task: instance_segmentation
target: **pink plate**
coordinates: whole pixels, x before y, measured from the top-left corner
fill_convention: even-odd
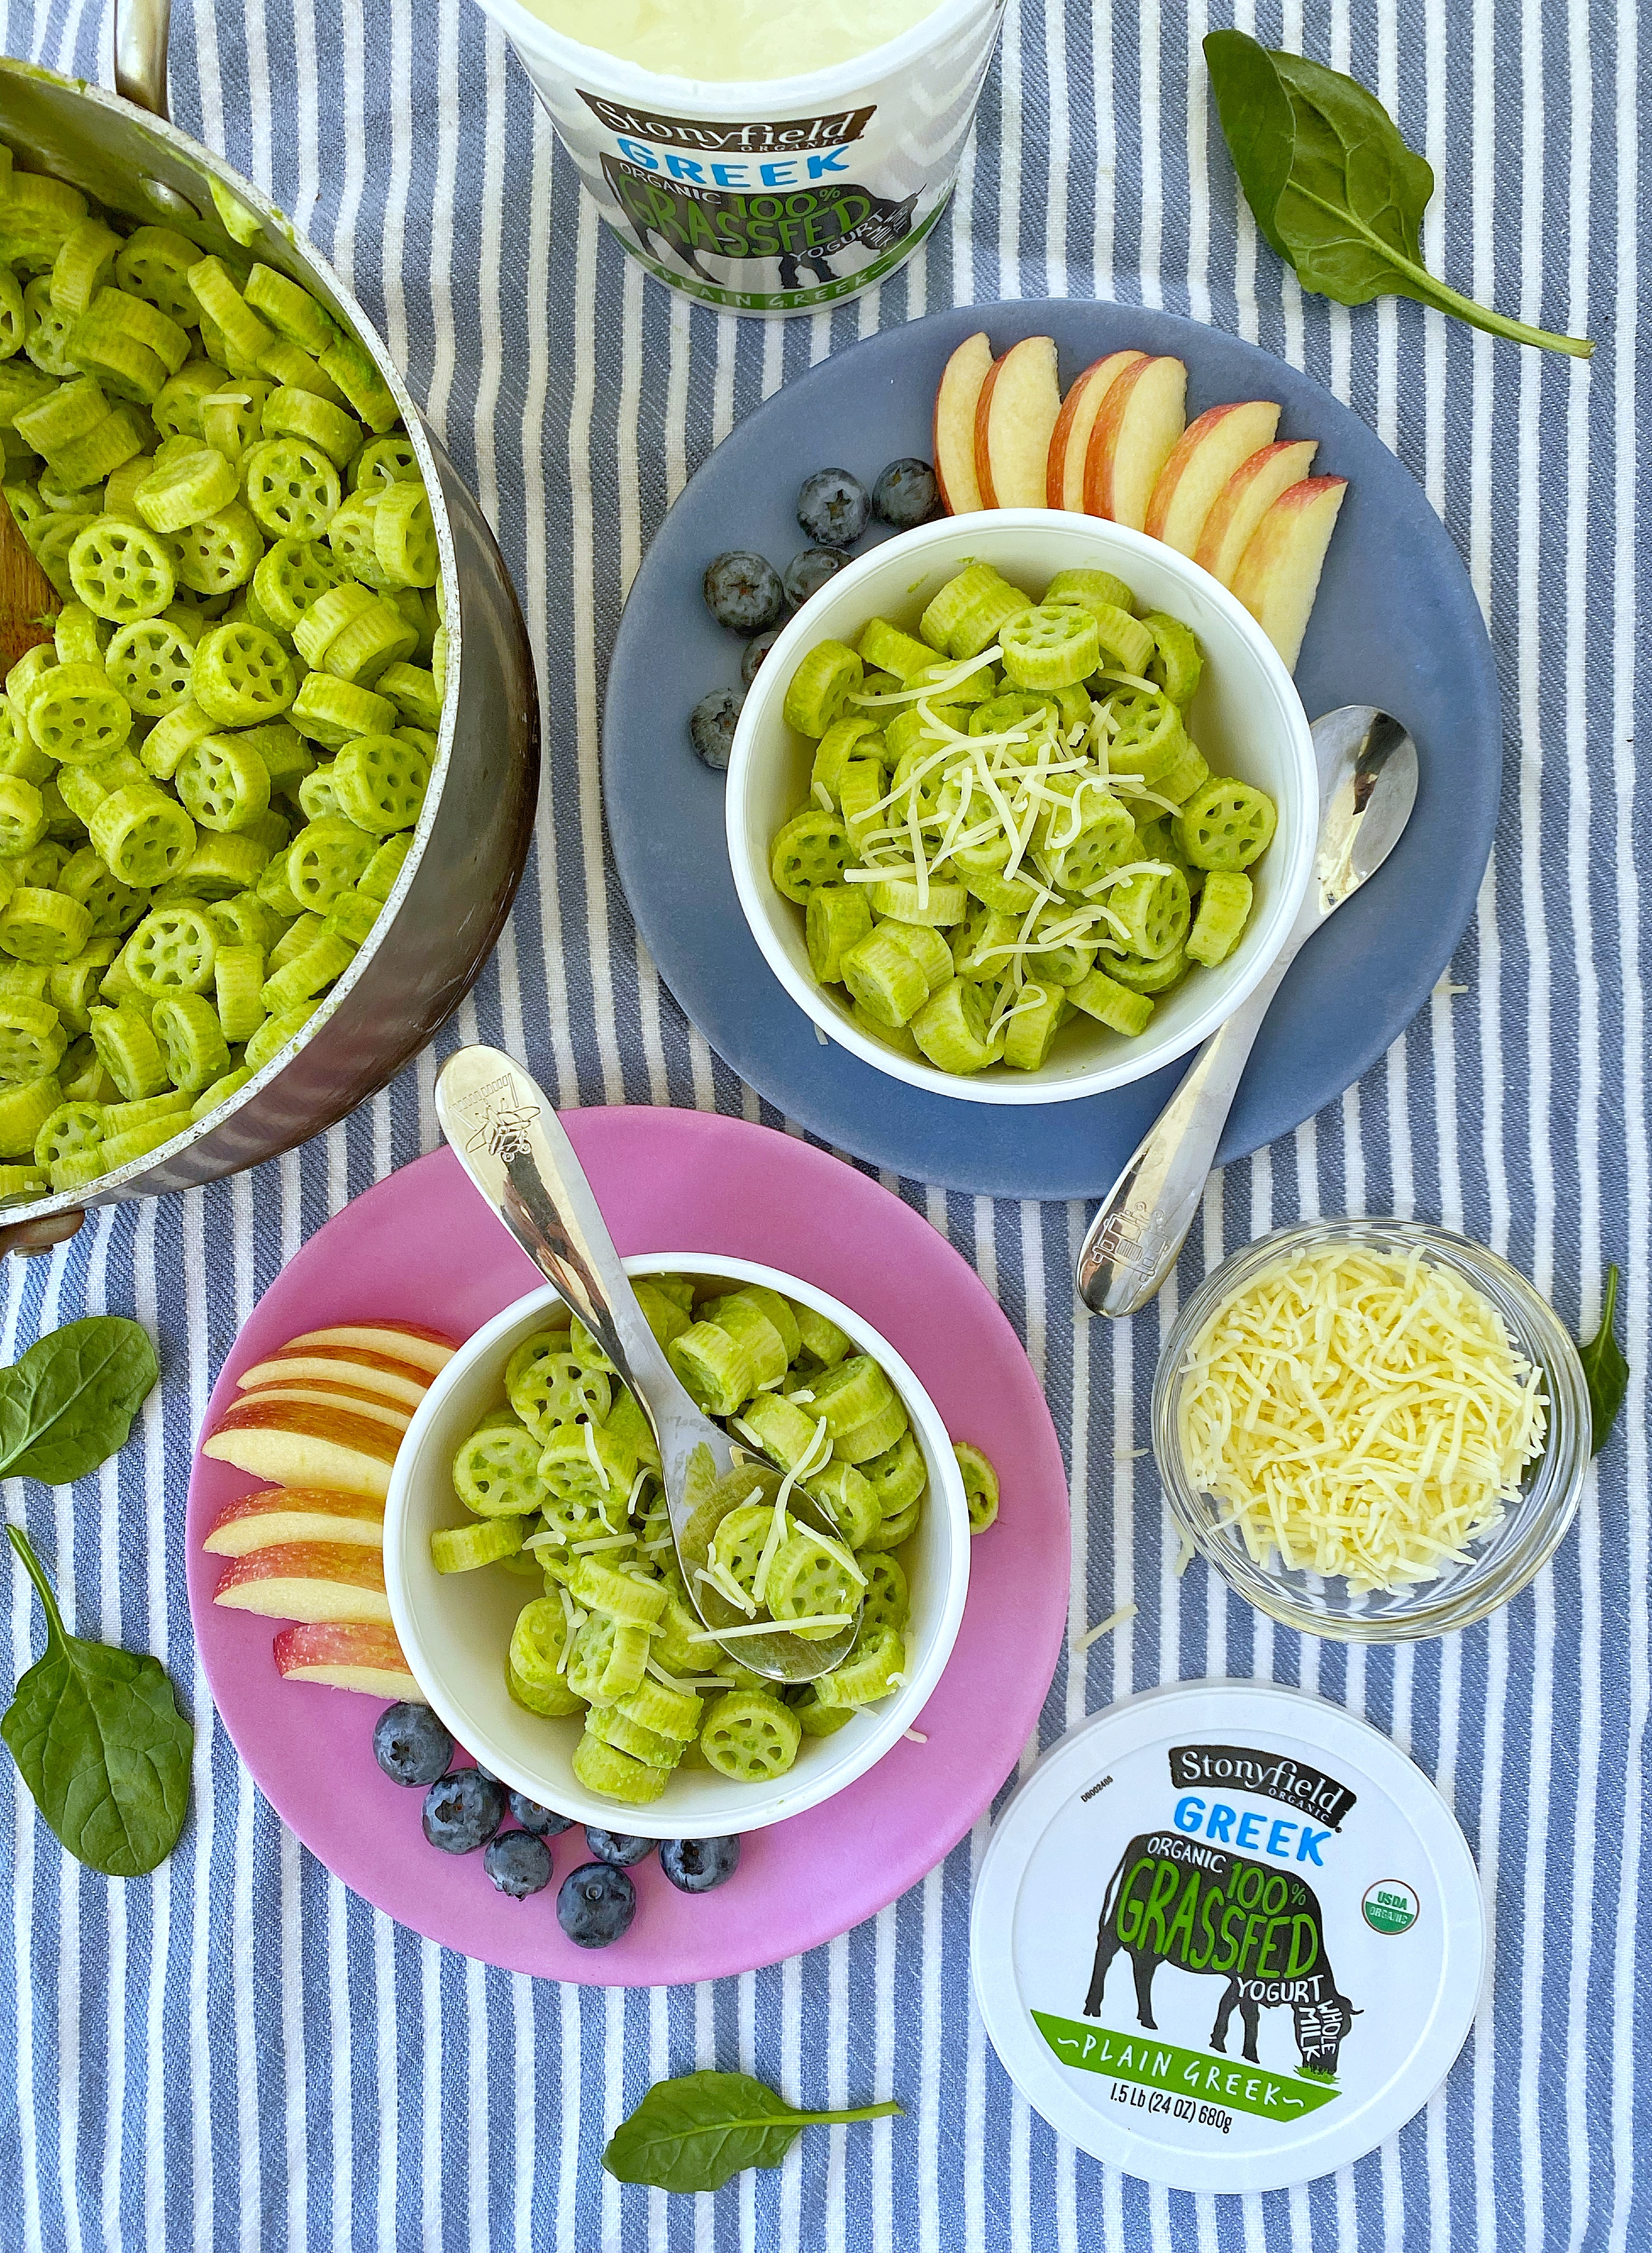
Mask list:
[[[270,1623],[212,1602],[221,1566],[199,1546],[218,1510],[259,1483],[229,1466],[197,1457],[188,1503],[188,1580],[197,1643],[220,1716],[254,1777],[292,1831],[345,1883],[422,1936],[504,1969],[586,1984],[645,1986],[736,1974],[825,1943],[882,1908],[938,1864],[985,1810],[1036,1725],[1066,1620],[1070,1558],[1066,1476],[1046,1402],[1011,1326],[972,1268],[923,1218],[862,1173],[792,1137],[720,1115],[622,1106],[561,1113],[624,1255],[672,1244],[765,1262],[832,1293],[861,1312],[906,1357],[953,1434],[980,1445],[1006,1474],[1000,1520],[977,1542],[969,1598],[951,1662],[920,1719],[927,1743],[904,1740],[833,1801],[746,1838],[738,1875],[724,1890],[694,1899],[673,1889],[652,1856],[637,1867],[638,1915],[625,1939],[601,1953],[575,1949],[556,1923],[555,1887],[585,1855],[578,1828],[555,1841],[553,1886],[526,1903],[496,1894],[476,1857],[448,1858],[422,1840],[420,1794],[387,1782],[371,1754],[375,1700],[275,1676]],[[286,1266],[250,1317],[219,1377],[207,1421],[233,1397],[236,1374],[303,1331],[331,1323],[384,1318],[422,1322],[462,1339],[543,1279],[481,1204],[454,1157],[444,1148],[405,1168],[339,1212]]]

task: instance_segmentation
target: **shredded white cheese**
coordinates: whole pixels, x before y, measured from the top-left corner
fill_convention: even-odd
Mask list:
[[[1084,1653],[1102,1638],[1137,1615],[1138,1607],[1132,1602],[1120,1607],[1105,1619],[1087,1630],[1072,1646],[1075,1653]]]
[[[768,1620],[717,1629],[701,1629],[685,1638],[690,1642],[718,1642],[756,1635],[825,1627],[842,1628],[852,1624],[854,1615],[843,1614],[810,1615],[780,1623]]]
[[[1435,1578],[1499,1522],[1544,1439],[1548,1421],[1541,1372],[1516,1353],[1499,1312],[1460,1276],[1414,1252],[1403,1257],[1346,1247],[1300,1253],[1254,1276],[1218,1308],[1189,1350],[1179,1413],[1181,1440],[1193,1482],[1230,1506],[1223,1525],[1237,1525],[1254,1561],[1265,1566],[1277,1550],[1286,1567],[1346,1578],[1355,1589],[1395,1589]]]

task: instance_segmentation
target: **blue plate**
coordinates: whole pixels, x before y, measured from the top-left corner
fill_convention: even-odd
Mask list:
[[[1461,559],[1415,481],[1362,420],[1310,379],[1251,344],[1167,313],[1064,300],[951,310],[873,337],[815,367],[751,413],[701,467],[666,519],[640,568],[622,617],[608,682],[603,758],[606,813],[621,875],[640,931],[672,992],[714,1049],[768,1101],[832,1145],[909,1176],[993,1196],[1060,1199],[1103,1194],[1175,1087],[1184,1064],[1095,1098],[1035,1107],[986,1106],[909,1088],[818,1037],[766,966],[740,910],[725,848],[722,781],[697,761],[686,734],[688,711],[709,687],[737,685],[742,643],[712,621],[700,593],[704,564],[721,549],[756,548],[781,568],[805,542],[792,513],[798,483],[816,466],[844,465],[869,483],[890,458],[931,454],[931,407],[942,366],[961,339],[984,327],[999,352],[1026,334],[1054,335],[1065,380],[1106,352],[1134,346],[1187,361],[1189,415],[1224,400],[1265,397],[1283,402],[1279,436],[1318,439],[1314,471],[1350,479],[1295,680],[1310,715],[1354,702],[1383,706],[1411,728],[1419,750],[1420,790],[1407,832],[1384,869],[1307,947],[1287,976],[1258,1039],[1217,1156],[1225,1164],[1293,1130],[1354,1082],[1401,1033],[1434,987],[1470,917],[1493,840],[1502,776],[1499,696],[1489,638]]]

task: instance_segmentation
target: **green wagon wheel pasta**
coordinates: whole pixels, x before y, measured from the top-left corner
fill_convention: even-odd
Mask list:
[[[813,891],[823,885],[839,883],[854,856],[847,827],[840,816],[812,806],[792,817],[777,834],[771,849],[770,873],[777,888],[795,903],[805,906]]]
[[[847,697],[860,688],[865,670],[861,657],[840,641],[828,639],[816,645],[799,663],[788,685],[783,708],[785,722],[805,736],[819,739],[841,714]]]
[[[317,996],[348,968],[355,950],[350,941],[324,930],[310,946],[268,977],[261,991],[261,1004],[273,1015],[279,1015]]]
[[[405,659],[416,648],[417,631],[392,603],[376,597],[348,621],[329,643],[322,664],[326,673],[371,689],[387,666]]]
[[[1146,1028],[1154,1013],[1154,1003],[1147,993],[1133,991],[1102,971],[1093,971],[1070,991],[1074,1005],[1110,1029],[1129,1037],[1138,1036]],[[1177,950],[1178,975],[1182,966],[1181,950]]]
[[[340,503],[342,490],[337,468],[324,450],[307,442],[285,438],[265,441],[251,448],[241,464],[247,504],[258,523],[272,539],[314,540],[327,530]]]
[[[1188,799],[1175,820],[1175,836],[1190,862],[1207,870],[1236,871],[1249,868],[1266,848],[1273,835],[1278,817],[1272,801],[1262,792],[1232,778],[1218,778],[1205,785]]]
[[[360,420],[375,434],[384,434],[399,420],[401,409],[367,349],[352,338],[341,335],[329,349],[319,355],[319,365]]]
[[[237,832],[247,828],[268,808],[270,792],[269,772],[258,751],[234,733],[213,733],[196,743],[179,763],[174,779],[178,793],[193,820],[204,828],[216,832]]]
[[[105,516],[85,527],[75,538],[68,556],[68,571],[76,597],[99,616],[119,624],[156,616],[171,603],[178,581],[174,553],[170,543],[143,525]]]
[[[1185,943],[1155,963],[1134,954],[1107,952],[1102,958],[1106,980],[1133,994],[1153,996],[1167,991],[1187,972],[1188,959]],[[1069,996],[1077,1002],[1079,997],[1075,987]]]
[[[263,552],[264,542],[252,515],[240,502],[232,502],[220,512],[186,527],[173,539],[178,582],[198,595],[211,598],[231,594],[249,580]]]
[[[158,1093],[167,1085],[168,1074],[160,1047],[147,1019],[135,1007],[96,1008],[91,1013],[91,1034],[100,1059],[125,1100],[136,1101]]]
[[[115,935],[130,927],[144,905],[144,894],[116,879],[94,848],[88,845],[73,854],[60,873],[58,888],[87,910],[94,936]]]
[[[898,1632],[904,1629],[910,1614],[910,1587],[905,1572],[896,1557],[882,1551],[868,1554],[863,1562],[868,1581],[862,1598],[861,1632],[865,1635],[884,1626]]]
[[[955,978],[926,1001],[910,1021],[910,1030],[925,1057],[940,1069],[956,1072],[974,1072],[997,1062],[1002,1051],[1002,1033],[993,1034],[985,994],[988,989],[975,982]]]
[[[113,793],[101,804],[88,826],[92,845],[116,879],[139,888],[154,888],[178,872],[195,847],[196,828],[183,806],[151,785],[135,785]]]
[[[139,718],[161,720],[188,701],[195,643],[181,626],[164,616],[119,627],[112,636],[101,659],[108,679]]]
[[[1080,682],[1096,669],[1101,656],[1097,624],[1092,615],[1074,606],[1040,605],[1015,614],[1003,624],[1000,638],[1004,673],[1016,686],[1033,690],[1052,690]]]
[[[1253,888],[1249,876],[1238,871],[1214,870],[1208,875],[1201,895],[1197,913],[1187,939],[1187,953],[1190,959],[1210,967],[1225,959],[1237,942],[1250,917]]]
[[[192,1106],[189,1115],[191,1125],[198,1123],[226,1104],[247,1085],[254,1076],[251,1071],[243,1066],[227,1074],[207,1088]]]
[[[99,1102],[71,1101],[59,1104],[46,1115],[38,1131],[31,1154],[37,1167],[47,1172],[61,1161],[95,1150],[102,1140],[105,1106]]]
[[[521,1521],[508,1520],[436,1530],[431,1538],[431,1557],[435,1570],[443,1574],[475,1570],[512,1555],[521,1549],[524,1530]]]
[[[0,266],[0,360],[9,359],[20,351],[23,342],[24,321],[22,287],[10,267]]]
[[[91,936],[91,917],[79,903],[54,889],[22,885],[13,892],[0,912],[0,949],[18,960],[49,965],[66,963],[80,953]]]
[[[42,675],[29,699],[28,715],[29,730],[38,748],[63,764],[81,766],[106,758],[123,747],[133,722],[130,708],[110,682],[101,664],[59,665]]]
[[[220,384],[200,401],[201,438],[237,465],[238,485],[247,453],[261,438],[263,409],[272,386],[257,379],[240,377],[227,382],[221,371],[216,371]]]
[[[349,481],[352,491],[373,491],[399,483],[423,483],[417,456],[411,440],[402,435],[368,440],[350,466]]]
[[[226,728],[251,728],[276,720],[291,705],[297,684],[292,662],[273,634],[245,622],[216,626],[205,634],[194,651],[190,693],[199,708]]]
[[[275,333],[316,356],[327,351],[338,340],[338,331],[332,318],[306,289],[262,262],[253,265],[245,285],[245,301]]]
[[[715,1700],[708,1711],[699,1739],[706,1757],[714,1768],[732,1780],[750,1782],[769,1782],[789,1770],[796,1760],[802,1733],[795,1713],[779,1699],[763,1691],[729,1691]]]
[[[805,934],[811,967],[817,980],[825,986],[842,981],[844,957],[872,931],[872,914],[864,886],[824,885],[811,893],[805,910]]]
[[[429,671],[404,661],[395,661],[386,666],[374,683],[375,693],[391,699],[402,719],[432,734],[439,729],[443,701],[436,692],[433,677]]]
[[[234,464],[217,450],[203,444],[180,451],[157,465],[136,490],[133,498],[138,513],[152,530],[165,535],[176,534],[216,514],[235,500],[240,485]]]
[[[89,1011],[97,1002],[101,983],[119,948],[117,939],[113,936],[93,937],[77,955],[52,967],[45,997],[58,1009],[64,1024],[80,1035],[89,1032]]]
[[[332,766],[332,785],[338,811],[357,827],[377,837],[388,835],[415,824],[430,780],[429,761],[394,736],[375,735],[359,737],[341,749]]]
[[[114,630],[78,602],[65,604],[53,624],[53,643],[60,663],[85,663],[106,667],[105,653]]]
[[[204,908],[180,903],[152,910],[138,926],[127,944],[122,959],[129,976],[139,994],[156,1000],[177,993],[202,994],[212,985],[217,945],[213,927]]]
[[[31,1081],[0,1088],[0,1158],[32,1160],[35,1141],[44,1124],[61,1101],[58,1078],[48,1073]]]
[[[76,374],[78,364],[70,352],[70,338],[77,324],[75,319],[57,310],[51,303],[48,278],[44,274],[31,280],[24,289],[24,352],[42,373],[61,382]]]
[[[38,401],[21,409],[12,421],[17,435],[30,449],[50,458],[56,451],[93,431],[110,411],[104,394],[94,378],[81,377],[59,385]]]
[[[1161,690],[1118,689],[1106,700],[1105,708],[1116,729],[1109,747],[1108,760],[1111,771],[1133,776],[1150,786],[1174,767],[1188,746],[1179,709]]]
[[[19,775],[0,775],[0,857],[10,858],[32,849],[46,834],[46,806],[39,789]]]
[[[311,671],[301,681],[287,717],[300,732],[334,751],[359,736],[389,732],[394,727],[397,712],[389,700],[356,684],[338,680],[331,674]]]
[[[44,1001],[15,994],[0,994],[0,1080],[22,1081],[40,1078],[55,1071],[67,1047],[67,1035],[55,1009]]]
[[[186,279],[201,314],[206,316],[240,358],[255,363],[262,351],[275,339],[275,332],[254,311],[240,293],[229,269],[219,257],[199,257],[188,270]]]
[[[227,1072],[230,1064],[229,1047],[222,1025],[213,1005],[200,994],[184,994],[157,1002],[150,1023],[164,1052],[171,1078],[176,1088],[196,1094]]]
[[[156,225],[136,228],[117,252],[114,269],[116,284],[128,295],[144,299],[185,328],[198,322],[200,308],[187,282],[188,269],[199,260],[199,247],[177,231]]]
[[[853,1616],[860,1604],[862,1587],[835,1546],[829,1546],[807,1529],[798,1527],[781,1545],[770,1566],[766,1594],[770,1614],[778,1622],[805,1621],[813,1616]],[[835,1626],[799,1626],[793,1630],[804,1640],[822,1641],[841,1631]]]
[[[1110,914],[1123,929],[1119,932],[1126,949],[1150,961],[1161,959],[1185,939],[1191,917],[1187,880],[1179,868],[1170,868],[1156,871],[1146,870],[1111,888],[1104,896]]]
[[[345,409],[312,390],[283,380],[271,392],[263,409],[262,431],[267,438],[289,438],[320,450],[341,471],[346,469],[363,443],[364,433],[359,422]]]
[[[190,354],[189,330],[146,300],[107,284],[98,288],[77,325],[76,337],[111,335],[125,338],[154,355],[162,363],[167,378],[178,373]]]
[[[376,558],[387,584],[425,589],[435,585],[441,568],[431,506],[422,485],[408,481],[394,484],[380,496],[373,523]]]
[[[334,639],[354,617],[373,609],[377,599],[371,589],[347,577],[340,577],[334,585],[319,592],[304,608],[292,631],[297,655],[312,669],[321,666]]]
[[[253,591],[273,627],[290,637],[305,614],[323,595],[341,583],[343,567],[324,543],[285,538],[277,541],[261,560],[254,573]]]
[[[38,563],[59,595],[66,599],[80,591],[73,578],[73,563],[74,550],[81,534],[93,528],[101,520],[88,513],[76,511],[46,514],[33,526],[28,542]]]
[[[524,1426],[516,1425],[480,1428],[462,1444],[454,1457],[452,1469],[455,1489],[463,1503],[476,1515],[486,1517],[520,1516],[538,1510],[544,1496],[538,1475],[539,1444]]]
[[[867,1704],[887,1694],[904,1664],[904,1640],[900,1631],[885,1624],[862,1629],[848,1659],[815,1684],[817,1694],[822,1705],[851,1706]]]
[[[345,818],[332,817],[309,824],[295,837],[286,857],[286,879],[294,896],[303,908],[323,912],[340,892],[352,887],[373,854],[373,839]]]
[[[1185,624],[1161,611],[1146,613],[1140,622],[1152,634],[1154,648],[1145,669],[1145,676],[1158,684],[1176,705],[1184,710],[1198,691],[1204,661],[1197,638]]]
[[[983,1451],[968,1442],[953,1442],[953,1447],[965,1491],[972,1535],[986,1530],[997,1518],[1000,1503],[1000,1483],[993,1465]]]
[[[164,359],[146,344],[128,333],[120,322],[94,307],[73,323],[68,332],[68,346],[76,366],[95,376],[108,393],[146,408],[157,400],[171,372]]]
[[[220,942],[215,953],[213,977],[218,1018],[227,1042],[236,1046],[247,1042],[263,1022],[267,1013],[261,999],[266,959],[263,950],[256,945]]]
[[[209,359],[189,359],[167,382],[150,410],[151,419],[164,438],[187,436],[209,444],[204,432],[203,408],[206,399],[219,392],[224,384],[224,372]]]
[[[216,730],[217,723],[188,697],[157,721],[142,743],[139,755],[147,771],[159,780],[171,780],[189,749]],[[190,662],[192,673],[193,649],[190,649]]]

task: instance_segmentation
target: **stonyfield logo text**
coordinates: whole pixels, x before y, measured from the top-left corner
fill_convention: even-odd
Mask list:
[[[613,134],[709,155],[759,157],[791,155],[839,146],[860,139],[875,112],[875,105],[812,118],[786,121],[724,122],[684,119],[615,102],[580,89],[580,97],[600,122]]]
[[[1266,1796],[1313,1815],[1334,1831],[1356,1803],[1356,1794],[1330,1776],[1285,1756],[1240,1747],[1216,1745],[1173,1747],[1168,1756],[1172,1783],[1180,1790],[1189,1787],[1222,1788]]]

